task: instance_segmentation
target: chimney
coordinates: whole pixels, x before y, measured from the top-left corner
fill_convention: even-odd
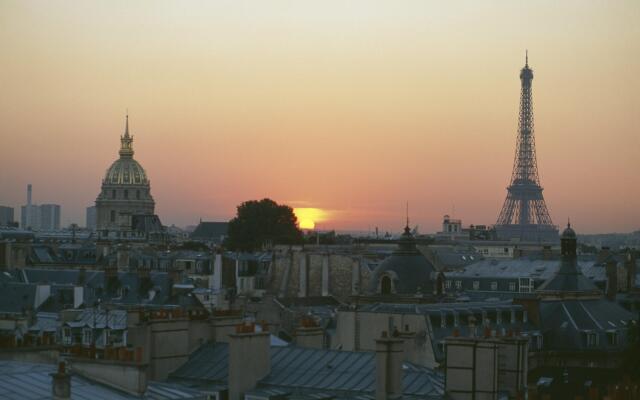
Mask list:
[[[329,296],[330,268],[330,256],[331,255],[327,254],[323,256],[322,269],[322,296]]]
[[[445,340],[445,393],[453,400],[464,400],[474,398],[490,399],[494,400],[498,398],[498,344],[494,339],[483,339],[459,337],[450,337]],[[472,397],[472,394],[478,394],[482,393],[482,397]]]
[[[375,394],[376,400],[383,400],[400,399],[402,395],[403,370],[402,369],[404,350],[403,340],[396,338],[390,338],[384,330],[380,339],[376,339],[376,390]]]
[[[636,260],[635,253],[631,251],[628,251],[625,261],[625,268],[627,273],[627,277],[628,291],[634,290],[636,283]]]
[[[30,206],[32,205],[32,185],[30,184],[28,184],[27,189],[27,205]]]
[[[222,255],[219,249],[215,254],[213,269],[213,275],[210,281],[211,287],[215,292],[219,292],[222,288]]]
[[[606,264],[606,274],[607,278],[606,289],[606,297],[610,300],[614,301],[618,290],[617,285],[618,281],[617,274],[617,263],[613,260],[609,260]]]
[[[317,324],[313,318],[309,317],[303,317],[300,322],[300,326],[296,329],[295,336],[295,344],[300,347],[322,349],[324,346],[324,330]]]
[[[69,399],[71,398],[71,376],[66,371],[65,364],[64,360],[58,363],[58,371],[51,374],[52,378],[52,398],[56,400]]]
[[[229,334],[229,375],[228,379],[229,395],[229,400],[243,400],[246,392],[254,388],[259,381],[269,374],[271,369],[270,358],[270,334],[267,332],[255,332],[254,325],[244,325],[236,326],[236,334]]]

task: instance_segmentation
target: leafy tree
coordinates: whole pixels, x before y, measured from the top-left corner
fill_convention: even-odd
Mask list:
[[[258,250],[269,244],[296,244],[302,242],[302,233],[297,224],[297,220],[292,208],[286,205],[280,205],[270,199],[265,199],[258,201],[254,200],[245,202],[237,207],[237,216],[229,222],[227,236],[224,245],[231,250],[250,251]]]

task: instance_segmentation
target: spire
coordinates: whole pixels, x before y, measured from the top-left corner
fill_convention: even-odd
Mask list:
[[[409,211],[408,200],[406,203],[406,226],[408,229],[409,225]]]
[[[129,137],[129,130],[128,113],[128,108],[127,110],[126,116],[126,120],[125,135],[123,136],[128,137]]]
[[[567,228],[571,228],[570,219],[570,217],[568,217],[567,226]]]
[[[125,128],[125,132],[123,136],[121,136],[121,147],[119,153],[121,158],[132,158],[134,153],[132,146],[133,138],[129,132],[129,126],[128,111],[127,109]]]
[[[525,50],[525,67],[528,67],[528,50],[529,49]]]

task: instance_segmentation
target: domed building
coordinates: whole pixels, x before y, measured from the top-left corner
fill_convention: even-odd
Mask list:
[[[97,226],[98,235],[100,239],[136,239],[144,238],[146,234],[142,231],[157,230],[163,230],[158,217],[154,215],[155,202],[150,192],[150,182],[144,169],[133,157],[134,153],[132,145],[133,139],[129,132],[128,115],[127,115],[124,135],[120,137],[121,145],[118,158],[107,170],[102,182],[101,191],[96,200]]]
[[[369,293],[373,295],[414,295],[419,293],[426,294],[431,294],[439,292],[438,287],[442,288],[442,276],[417,248],[415,239],[407,225],[398,243],[397,249],[374,270],[370,280]]]

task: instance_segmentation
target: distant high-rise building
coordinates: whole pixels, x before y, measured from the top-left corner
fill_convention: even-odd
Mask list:
[[[14,209],[11,207],[4,206],[0,206],[0,226],[9,226],[13,224],[14,220]]]
[[[97,211],[96,206],[90,206],[86,208],[86,228],[92,231],[95,231],[97,226]]]
[[[24,229],[39,229],[40,224],[39,217],[39,211],[37,207],[32,202],[32,185],[28,183],[27,188],[27,204],[21,207],[21,222],[20,226]]]
[[[60,219],[61,209],[60,205],[54,204],[46,204],[39,206],[32,203],[32,185],[28,183],[27,190],[27,204],[21,207],[21,222],[20,226],[24,229],[39,230],[60,230]]]
[[[60,212],[61,208],[60,205],[54,204],[43,204],[38,207],[40,215],[40,224],[39,229],[47,231],[60,229]]]

